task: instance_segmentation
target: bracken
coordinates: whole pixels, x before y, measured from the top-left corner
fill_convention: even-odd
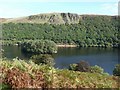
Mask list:
[[[41,88],[45,87],[45,83],[44,78],[42,72],[39,72],[35,73],[35,74],[34,78],[30,77],[31,76],[27,73],[23,72],[16,68],[11,68],[13,69],[9,69],[6,73],[6,76],[4,82],[4,83],[8,84],[13,88]]]

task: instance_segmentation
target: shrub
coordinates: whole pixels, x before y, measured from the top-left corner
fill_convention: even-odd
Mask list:
[[[96,66],[91,66],[91,72],[94,73],[98,73],[103,74],[104,71],[103,68],[100,67],[100,66],[94,65]]]
[[[69,69],[70,70],[76,71],[77,69],[77,64],[70,64]]]
[[[84,61],[80,61],[80,63],[78,63],[77,67],[77,71],[84,72],[90,72],[90,66],[88,62]]]
[[[113,75],[118,76],[120,76],[120,64],[117,64],[114,69],[113,71]]]
[[[84,72],[88,72],[95,73],[104,74],[108,75],[108,73],[104,73],[104,69],[99,66],[95,65],[96,66],[90,66],[88,62],[84,61],[80,61],[80,63],[74,64],[70,64],[69,69],[70,70]]]
[[[32,59],[33,59],[33,61],[37,64],[41,64],[39,63],[46,64],[52,66],[54,65],[54,59],[51,55],[47,54],[41,54],[39,55],[34,55],[30,58]]]
[[[56,44],[52,41],[44,40],[38,40],[34,41],[27,41],[22,43],[22,51],[30,53],[43,54],[48,54],[57,53],[57,48]]]
[[[23,62],[19,61],[21,60],[16,60],[16,59],[12,61],[13,60],[1,60],[0,58],[0,67],[2,64],[1,70],[3,70],[2,76],[4,73],[5,77],[2,77],[4,83],[10,86],[11,86],[11,88],[7,88],[5,85],[6,88],[2,90],[11,90],[12,88],[19,89],[17,88],[22,88],[23,90],[27,88],[39,88],[43,89],[56,88],[64,88],[68,89],[73,88],[77,88],[81,90],[81,88],[92,88],[89,90],[93,90],[97,88],[100,88],[99,90],[101,90],[101,88],[104,90],[104,88],[109,88],[111,90],[112,88],[116,88],[117,89],[119,84],[120,84],[118,81],[118,77],[112,76],[108,75],[110,76],[103,75],[96,73],[82,72],[76,72],[65,69],[55,69],[54,67],[50,67],[47,65],[38,65],[31,61],[27,61],[27,62],[23,60]],[[21,63],[22,63],[24,67],[25,65],[26,71],[22,71],[17,67],[15,66],[16,62]],[[3,86],[0,83],[0,85],[0,90]],[[10,67],[6,66],[9,65]]]

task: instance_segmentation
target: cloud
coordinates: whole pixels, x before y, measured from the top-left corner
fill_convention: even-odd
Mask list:
[[[11,18],[23,16],[28,15],[31,13],[29,10],[23,9],[13,7],[9,7],[5,6],[7,7],[1,6],[0,7],[0,18]]]
[[[28,16],[34,14],[51,11],[52,12],[56,11],[57,9],[57,12],[61,12],[61,10],[62,10],[66,11],[70,11],[70,9],[70,8],[67,10],[67,8],[62,8],[64,7],[60,8],[60,6],[58,10],[58,8],[54,8],[50,6],[47,3],[48,7],[44,6],[43,7],[41,3],[32,3],[20,2],[22,3],[14,2],[15,3],[11,2],[9,3],[0,3],[0,17],[3,18],[9,18],[9,17],[11,18],[24,16]],[[88,8],[82,12],[85,12],[86,10],[86,14],[97,14],[112,15],[117,15],[118,13],[118,3],[110,2],[111,3],[107,2],[103,3],[104,2],[100,3],[102,2],[98,2],[97,5],[93,6],[97,8]],[[76,14],[78,12],[80,11],[76,11],[75,11],[75,10],[76,9],[72,9],[71,11],[73,11],[74,13],[74,10]],[[22,0],[15,0],[17,1],[24,1]],[[47,9],[50,7],[51,7],[51,9]],[[59,3],[55,4],[58,5],[58,4]],[[14,1],[14,0],[10,0],[13,1]],[[86,4],[85,2],[85,4],[84,7]],[[83,14],[85,13],[80,13]],[[8,0],[4,0],[6,1]],[[26,1],[28,0],[24,0]],[[30,0],[32,1],[34,0]],[[61,3],[60,5],[62,5]],[[64,5],[66,5],[65,3]],[[44,7],[46,8],[43,8]]]
[[[107,12],[113,15],[117,15],[118,13],[118,3],[104,3],[106,4],[102,4],[101,7],[102,12]]]

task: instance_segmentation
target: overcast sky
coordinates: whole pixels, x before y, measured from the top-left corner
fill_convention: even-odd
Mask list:
[[[92,14],[109,15],[117,15],[118,13],[118,0],[43,0],[45,1],[41,0],[0,0],[0,17],[3,18],[10,18],[26,16],[31,15],[43,13],[61,12],[67,12],[81,14]]]

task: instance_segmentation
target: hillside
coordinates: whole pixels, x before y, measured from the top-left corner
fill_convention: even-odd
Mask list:
[[[56,24],[61,24],[70,23],[68,24],[73,23],[74,24],[75,23],[79,23],[79,21],[81,18],[81,16],[77,14],[69,13],[48,13],[44,14],[41,14],[28,16],[24,17],[16,18],[8,19],[4,21],[1,22],[7,23],[11,22],[18,23],[39,23],[44,24],[42,23]]]
[[[98,16],[96,17],[102,16],[110,18],[112,17],[113,18],[117,16],[113,16],[101,15],[80,15],[72,13],[45,13],[43,14],[32,15],[28,16],[15,18],[0,18],[0,22],[5,23],[13,22],[14,23],[33,23],[42,24],[46,23],[53,24],[66,24],[64,23],[71,24],[75,24],[80,22],[78,21],[80,21],[86,17],[94,17]]]
[[[120,42],[118,38],[118,21],[117,16],[96,15],[80,15],[69,13],[50,13],[48,14],[44,14],[34,15],[26,17],[11,19],[4,19],[4,22],[2,26],[3,32],[2,30],[3,37],[2,39],[6,41],[8,41],[3,44],[20,43],[17,41],[30,40],[41,40],[41,39],[45,40],[45,39],[53,41],[58,44],[62,44],[77,45],[84,47],[88,46],[109,47],[118,47]]]
[[[6,22],[6,21],[10,19],[4,18],[0,18],[0,23]]]

